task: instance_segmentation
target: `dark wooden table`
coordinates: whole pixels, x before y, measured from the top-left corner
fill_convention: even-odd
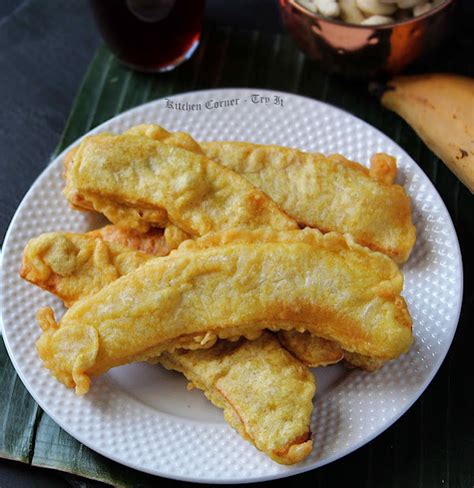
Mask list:
[[[85,0],[0,0],[0,235],[2,240],[14,211],[28,188],[47,164],[64,126],[75,93],[100,40]],[[458,218],[456,222],[464,259],[465,285],[463,309],[459,328],[452,347],[440,371],[425,393],[397,423],[369,444],[343,459],[315,471],[283,481],[292,485],[308,482],[319,488],[329,487],[345,479],[353,486],[375,487],[432,488],[439,487],[474,488],[474,404],[472,390],[470,349],[474,336],[471,326],[473,320],[474,294],[471,256],[474,243],[474,229],[465,224],[473,220]],[[277,32],[282,29],[278,13],[277,0],[208,0],[207,18],[220,23]],[[447,69],[474,76],[472,59],[474,51],[474,1],[462,0],[464,7],[464,17],[459,18],[454,37],[434,60],[426,60],[427,69]],[[23,464],[0,460],[0,487],[15,487],[105,486],[72,476],[30,467]],[[388,479],[384,475],[386,465],[397,474],[396,479]],[[446,201],[450,193],[445,191],[442,196]],[[465,211],[473,212],[472,203]],[[181,483],[168,481],[173,487]],[[284,485],[277,481],[271,485]]]

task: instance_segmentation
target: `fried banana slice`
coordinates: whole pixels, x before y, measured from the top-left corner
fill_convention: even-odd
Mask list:
[[[345,350],[384,360],[392,359],[407,351],[412,342],[411,319],[401,294],[403,278],[396,265],[387,257],[357,245],[347,238],[332,234],[323,235],[314,230],[279,233],[280,242],[259,242],[266,232],[255,231],[255,243],[232,245],[192,251],[175,251],[168,257],[156,258],[72,306],[58,325],[50,308],[42,309],[37,316],[44,331],[36,346],[44,363],[58,379],[81,394],[88,392],[91,375],[98,375],[115,366],[156,357],[164,351],[171,351],[181,348],[202,348],[218,338],[231,339],[242,336],[255,340],[264,329],[308,331],[313,335],[337,342]]]
[[[121,135],[99,134],[84,139],[66,165],[66,180],[65,195],[73,206],[100,211],[112,222],[144,232],[151,227],[165,227],[169,222],[191,236],[195,237],[214,231],[237,227],[257,228],[262,226],[280,229],[297,229],[297,224],[290,218],[264,193],[239,175],[196,152],[151,138],[128,133]]]
[[[274,336],[266,332],[257,341],[221,342],[212,347],[206,355],[205,350],[164,353],[158,359],[165,367],[181,372],[217,406],[224,409],[224,415],[228,423],[246,439],[279,463],[290,464],[299,462],[311,453],[312,445],[310,423],[315,385],[314,377],[299,361],[283,350]],[[31,241],[26,247],[23,260],[23,268],[28,270],[29,281],[51,292],[63,300],[68,307],[78,300],[98,291],[101,287],[114,280],[114,274],[105,272],[101,260],[76,260],[59,274],[55,271],[57,262],[71,263],[71,247],[80,253],[87,254],[89,249],[98,249],[100,238],[107,239],[102,245],[109,248],[107,253],[116,259],[123,254],[122,246],[161,252],[155,241],[161,242],[159,234],[145,235],[143,243],[134,232],[109,226],[83,235],[59,233],[45,235]],[[130,267],[143,265],[142,252],[136,252],[136,259],[128,259]],[[46,286],[42,280],[45,273],[50,278],[54,276],[55,288]],[[42,243],[47,241],[49,250],[54,249],[54,260],[50,259],[52,253],[44,253]],[[71,276],[81,284],[71,293]]]
[[[308,367],[312,367],[327,366],[341,361],[344,357],[344,352],[338,344],[322,338],[314,336],[307,332],[299,332],[293,331],[281,331],[277,333],[278,338],[281,344]]]
[[[357,368],[372,372],[382,367],[385,363],[385,361],[358,354],[353,352],[345,351],[335,342],[313,336],[307,332],[302,333],[295,331],[278,331],[277,336],[281,344],[294,356],[307,366],[312,368],[315,367],[328,366],[340,362],[342,359],[344,365],[349,368]]]
[[[169,132],[157,125],[151,124],[143,124],[131,128],[126,133],[133,136],[147,137],[168,145],[175,146],[201,155],[203,152],[200,146],[189,134],[182,132]],[[94,210],[92,203],[82,198],[81,194],[75,191],[74,187],[69,177],[71,167],[79,146],[73,146],[66,154],[63,161],[64,167],[64,175],[66,182],[66,186],[64,192],[71,206],[77,210]],[[147,214],[148,219],[152,219],[156,222],[162,222],[162,228],[167,222],[166,212],[161,209],[140,208],[137,201],[137,209]],[[130,209],[117,203],[115,210],[117,213],[128,215],[130,212],[133,216],[133,209]],[[112,135],[108,133],[102,133],[93,137],[97,139],[103,136]],[[83,141],[84,142],[90,137],[85,137]]]
[[[240,174],[271,197],[285,212],[302,226],[316,227],[324,232],[334,231],[351,234],[359,244],[384,253],[400,263],[407,261],[416,239],[416,230],[412,222],[410,200],[401,186],[394,184],[397,172],[396,158],[380,152],[372,156],[370,170],[358,163],[349,160],[338,154],[327,157],[318,153],[306,153],[295,149],[272,145],[260,145],[244,142],[204,142],[199,145],[194,141],[194,145],[186,145],[187,149],[199,154],[203,152],[208,157]],[[164,129],[158,126],[144,124],[133,128],[123,133],[161,140]]]
[[[294,332],[288,332],[284,341],[285,346],[299,359],[309,366],[313,366],[321,364],[332,364],[341,358],[338,346],[318,338],[308,339],[307,335]],[[369,175],[374,181],[388,185],[392,185],[396,177],[397,170],[395,157],[380,153],[372,157],[370,171],[358,163],[350,161],[339,155],[330,156],[331,161],[342,165],[349,170],[361,172],[365,176]],[[162,139],[163,130],[160,126],[143,124],[129,129],[126,133],[158,140]],[[348,355],[345,362],[349,365],[353,365],[373,372],[375,363],[379,367],[383,365],[383,361],[377,361],[352,353],[350,360]],[[309,158],[309,164],[297,164],[291,168],[298,173],[310,168],[314,169],[310,155],[315,161],[321,158],[325,159],[322,154],[304,155]],[[210,156],[215,156],[215,150],[220,148],[220,144],[227,144],[232,145],[233,143],[203,143],[205,149],[209,145],[212,150]],[[169,239],[177,246],[182,241],[186,239],[186,235],[177,239]],[[246,165],[236,165],[231,168],[238,171],[245,170]],[[262,148],[272,148],[276,151],[288,148],[280,148],[276,146],[258,146]],[[203,149],[194,147],[187,147],[192,151],[201,153]],[[291,213],[292,207],[288,206],[284,209],[289,212],[290,216],[295,217]],[[258,185],[259,181],[252,181]],[[296,152],[302,156],[304,153]],[[353,359],[354,363],[349,362]],[[282,332],[280,336],[286,333]],[[249,144],[253,147],[257,146]]]
[[[369,356],[352,353],[346,351],[344,355],[344,363],[346,367],[353,368],[359,368],[369,372],[373,372],[383,366],[384,361],[376,358],[369,357]]]
[[[396,172],[395,160],[386,154],[373,157],[371,170],[337,155],[326,157],[320,154],[305,153],[296,149],[270,145],[266,146],[242,142],[205,142],[200,144],[208,157],[242,175],[258,188],[262,190],[302,226],[314,227],[324,232],[333,231],[352,234],[357,243],[386,254],[399,263],[406,262],[415,243],[416,231],[412,221],[410,200],[402,187],[393,183]]]
[[[170,245],[170,240],[166,235],[166,230],[156,228],[152,228],[146,233],[141,233],[132,229],[121,228],[113,225],[109,225],[90,232],[84,235],[95,237],[100,237],[105,241],[114,245],[120,245],[129,249],[142,252],[154,256],[165,256],[169,254],[171,250],[175,248],[177,243],[173,239]]]
[[[207,398],[218,407],[223,409],[226,421],[248,440],[278,463],[293,464],[301,461],[311,452],[312,446],[311,434],[309,428],[313,405],[312,401],[315,391],[314,377],[307,368],[281,347],[277,339],[270,333],[265,333],[255,341],[242,340],[236,343],[221,341],[210,349],[194,351],[179,350],[172,353],[163,353],[160,357],[160,363],[167,368],[183,373],[193,386],[203,390]]]
[[[343,360],[344,354],[341,348],[333,342],[304,333],[300,333],[293,331],[282,331],[277,333],[279,339],[283,346],[308,367],[314,367],[327,366]],[[176,248],[181,240],[176,241],[165,239],[162,229],[150,229],[148,233],[142,234],[136,231],[110,225],[86,234],[88,235],[98,235],[108,242],[124,245],[130,248],[148,253],[157,256],[167,255],[172,249]],[[349,367],[359,367],[370,371],[374,370],[372,363],[365,367],[363,357],[358,358],[358,354],[352,353],[351,357],[357,363],[351,363],[349,358],[344,359]],[[166,231],[171,230],[167,227]]]
[[[101,232],[96,231],[87,235],[68,233],[49,233],[30,240],[24,250],[20,276],[24,279],[58,296],[68,307],[86,294],[92,294],[101,289],[108,284],[136,269],[151,258],[148,254],[130,249],[122,244],[113,242],[106,243],[101,237],[94,237]],[[104,234],[110,232],[105,229]]]
[[[346,366],[359,368],[372,372],[383,366],[386,361],[359,354],[355,352],[344,351],[338,344],[307,333],[307,332],[290,331],[279,331],[277,335],[283,346],[289,350],[292,354],[309,367],[316,367],[334,364],[343,359]],[[239,243],[266,242],[277,242],[282,239],[287,240],[290,233],[285,232],[281,233],[273,231],[249,232],[240,229],[219,233],[212,233],[195,240],[190,240],[180,246],[180,250],[204,249],[210,247],[214,247]],[[318,232],[306,229],[302,232],[292,234],[300,239],[318,246]],[[337,234],[331,233],[336,244],[340,238]],[[348,235],[345,239],[351,239]],[[330,233],[325,236],[329,238]]]
[[[169,253],[169,248],[160,229],[151,229],[147,234],[141,234],[133,230],[110,225],[84,234],[63,233],[59,232],[44,234],[30,241],[25,248],[20,276],[33,284],[52,293],[62,300],[67,308],[75,302],[96,292],[119,277],[138,268],[154,255],[161,256]],[[295,356],[308,366],[313,367],[328,365],[343,359],[333,352],[339,347],[323,339],[316,338],[299,340],[300,334],[294,333],[292,341],[286,341],[285,346],[291,352],[295,351]],[[311,344],[311,350],[303,344]],[[134,256],[134,250],[139,251]],[[77,259],[78,254],[82,257]]]

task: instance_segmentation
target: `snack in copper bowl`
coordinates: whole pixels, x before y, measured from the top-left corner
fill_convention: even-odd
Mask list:
[[[418,0],[279,0],[284,24],[300,48],[311,58],[319,62],[324,69],[350,77],[373,77],[398,73],[416,60],[437,48],[445,38],[448,33],[454,7],[454,0],[434,0],[430,2]]]
[[[365,25],[376,25],[393,23],[410,19],[428,13],[435,8],[444,4],[448,0],[340,0],[297,0],[298,3],[315,14],[326,17],[339,19],[347,23]]]

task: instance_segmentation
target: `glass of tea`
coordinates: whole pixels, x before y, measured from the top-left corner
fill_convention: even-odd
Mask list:
[[[110,48],[121,61],[133,69],[150,72],[161,72],[170,70],[190,58],[199,44],[205,0],[89,0],[102,36]]]

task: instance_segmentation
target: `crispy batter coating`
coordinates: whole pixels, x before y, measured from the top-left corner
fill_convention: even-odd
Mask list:
[[[355,185],[360,177],[366,185],[368,176],[375,182],[389,186],[394,184],[397,173],[396,159],[386,154],[376,154],[372,157],[370,171],[362,165],[349,160],[338,154],[332,155],[327,159],[321,154],[307,154],[291,149],[274,146],[260,146],[244,143],[203,143],[203,147],[210,157],[216,157],[220,164],[229,165],[235,171],[240,172],[254,183],[272,196],[282,193],[283,201],[278,202],[291,217],[298,218],[298,214],[292,213],[301,210],[303,214],[314,220],[314,210],[312,206],[300,209],[299,192],[289,196],[286,189],[292,186],[280,186],[277,180],[271,191],[261,185],[261,177],[267,177],[264,184],[273,185],[274,172],[281,178],[285,178],[284,170],[288,172],[292,183],[298,185],[304,180],[312,181],[318,177],[334,178],[333,184],[337,183],[336,179],[345,176],[336,172],[336,176],[331,176],[338,167],[344,171],[348,172],[350,177],[354,173],[356,177]],[[310,366],[320,362],[330,364],[341,354],[335,352],[338,347],[315,337],[308,341],[304,335],[288,331],[285,346],[298,358]],[[160,140],[163,129],[159,126],[143,124],[124,132]],[[363,356],[352,353],[346,356],[346,363],[373,371],[375,363],[381,366],[384,362],[372,360]],[[411,224],[410,214],[405,223],[401,221],[401,233],[405,233],[413,242],[406,251],[402,251],[402,256],[392,253],[392,257],[397,261],[403,261],[407,259],[415,238],[414,228]],[[326,202],[333,197],[328,191],[334,191],[334,186],[326,182],[317,189],[326,193],[318,197]],[[340,224],[340,229],[349,228],[350,233],[354,231],[353,223],[345,221]],[[405,194],[400,205],[410,207],[408,199]],[[392,232],[383,227],[375,232],[382,232],[388,235]],[[256,149],[267,152],[266,156],[256,155]],[[229,160],[220,160],[221,150],[225,156],[231,156]],[[189,150],[201,153],[201,148],[188,147]],[[324,216],[325,221],[329,221],[335,215]],[[395,191],[404,191],[398,185]],[[368,206],[370,202],[366,201],[360,204]],[[180,240],[173,240],[174,244],[179,244]],[[369,215],[369,225],[373,215]],[[335,165],[332,172],[330,164]],[[261,173],[263,164],[265,172]],[[388,240],[394,240],[392,235]],[[234,149],[241,150],[233,153]],[[326,230],[333,230],[330,226]],[[251,157],[256,157],[252,162]],[[242,154],[246,151],[250,154]],[[374,187],[380,189],[380,185]],[[362,223],[363,227],[368,223]],[[185,235],[181,240],[185,240]]]
[[[315,384],[314,377],[303,364],[282,349],[272,333],[265,333],[257,341],[220,342],[209,350],[189,351],[182,350],[161,354],[159,362],[169,369],[180,371],[217,406],[224,409],[225,418],[241,435],[276,461],[285,464],[297,463],[311,453],[310,421]],[[90,248],[107,247],[109,257],[124,256],[120,246],[161,253],[162,234],[154,233],[143,237],[144,241],[133,231],[108,226],[85,234],[52,233],[33,240],[26,247],[24,257],[24,269],[28,268],[29,281],[51,292],[66,302],[66,306],[97,291],[114,279],[114,273],[108,273],[101,259],[74,260],[72,266],[70,249],[74,248],[77,254],[86,254]],[[136,252],[136,259],[129,259],[128,271],[138,268],[144,262],[142,252]],[[49,281],[54,275],[55,287],[48,287],[43,280],[46,274]],[[57,263],[66,263],[66,273],[58,274]],[[41,252],[43,242],[49,242],[48,250],[53,252]],[[100,245],[100,238],[107,239]]]
[[[293,330],[289,331],[281,331],[277,333],[278,338],[281,344],[308,367],[312,367],[327,366],[341,361],[344,357],[344,351],[337,343],[318,337],[314,336],[307,332],[300,332]]]
[[[281,196],[278,202],[291,216],[325,231],[335,229],[352,232],[360,243],[387,253],[400,262],[407,259],[415,239],[415,231],[411,223],[410,204],[402,188],[393,184],[396,174],[396,159],[384,154],[373,155],[370,170],[337,154],[325,159],[321,154],[307,154],[291,149],[274,146],[260,146],[244,143],[203,143],[204,148],[209,156],[243,174],[272,197]],[[371,205],[369,190],[358,195],[359,209],[355,211],[351,203],[348,217],[348,208],[333,206],[334,194],[346,195],[338,190],[337,185],[343,184],[347,186],[349,180],[353,182],[348,188],[354,193],[359,183],[364,185],[383,199],[386,191],[395,198],[397,193],[401,198],[399,206],[402,210],[398,230],[386,225],[377,226],[387,216],[389,224],[397,221],[399,207],[392,205],[389,198],[385,203],[392,209],[392,213],[378,204],[361,219],[359,213],[364,213]],[[130,129],[124,133],[176,145],[198,154],[202,153],[202,149],[189,135],[182,133],[173,134],[156,125],[144,124]],[[291,342],[286,341],[286,345],[298,358],[311,360],[306,364],[313,364],[311,359],[335,357],[332,346],[325,349],[325,344],[316,340],[308,342],[304,336],[293,334]],[[176,226],[167,224],[166,235],[171,250],[190,236]],[[385,246],[379,246],[377,242],[393,243],[403,234],[408,237],[394,251]],[[359,368],[364,366],[364,357],[357,358],[357,353],[352,353]],[[313,192],[320,192],[319,197],[308,207],[307,198],[314,198]],[[325,225],[318,224],[320,206],[324,207],[321,218]],[[374,240],[362,238],[359,227]],[[290,182],[297,187],[293,193],[288,191]],[[67,156],[66,168],[73,157]],[[372,368],[370,362],[366,368]],[[317,200],[318,206],[312,205]]]
[[[66,307],[70,307],[74,303],[84,297],[95,293],[107,284],[136,269],[154,255],[161,256],[169,254],[169,247],[165,240],[161,229],[151,229],[148,233],[142,234],[132,230],[110,225],[84,234],[63,233],[59,232],[44,234],[30,241],[25,248],[20,276],[31,283],[52,293],[63,301]],[[292,331],[280,331],[278,336],[283,345],[296,357],[310,368],[334,364],[342,359],[341,348],[335,343],[309,334]],[[353,353],[346,353],[344,358],[347,365],[373,371],[375,363],[380,367],[383,362]],[[224,244],[219,242],[212,243],[208,236],[200,245],[204,246],[206,240],[210,246]]]
[[[396,158],[393,157],[384,153],[375,153],[371,158],[370,174],[371,178],[381,183],[388,185],[393,185],[397,174]]]
[[[315,385],[314,377],[305,366],[282,348],[272,333],[265,333],[255,341],[241,340],[237,342],[220,341],[210,349],[194,351],[179,350],[172,353],[163,353],[160,357],[160,362],[166,367],[183,373],[193,386],[203,390],[208,399],[218,407],[223,408],[226,421],[244,437],[277,462],[284,464],[293,464],[302,460],[311,452],[312,446],[311,434],[309,429]]]
[[[121,245],[129,249],[142,252],[155,256],[164,256],[169,254],[171,250],[177,247],[175,239],[170,244],[169,240],[166,236],[166,230],[156,228],[152,228],[146,233],[141,233],[132,229],[121,228],[113,225],[108,225],[85,234],[92,237],[100,237],[108,243]],[[178,242],[182,242],[181,238]]]
[[[281,229],[295,229],[298,225],[290,218],[266,195],[236,173],[208,159],[202,155],[162,141],[129,133],[120,135],[101,134],[84,139],[66,167],[66,182],[65,195],[74,207],[98,210],[114,223],[144,232],[151,227],[163,227],[170,222],[191,236],[199,236],[211,232],[240,226],[254,228],[265,226]]]
[[[143,125],[132,128],[124,134],[146,137],[152,139],[181,147],[193,152],[198,153],[202,152],[200,147],[191,137],[186,134],[181,133],[176,136],[155,125]],[[396,163],[394,159],[389,156],[381,154],[373,156],[370,175],[372,179],[388,185],[392,184],[396,174]],[[309,358],[308,354],[312,344],[306,340],[304,336],[294,334],[292,338],[291,345],[287,340],[287,347],[291,348],[292,352],[302,359]],[[334,164],[342,165],[345,169],[360,173],[366,176],[369,176],[369,171],[362,166],[347,160],[341,156],[335,155],[330,158]],[[189,236],[185,233],[175,226],[168,226],[166,233],[172,236],[169,240],[170,248],[174,247]],[[300,171],[308,166],[307,164],[303,165],[299,162],[293,161],[291,165],[292,170]],[[312,351],[315,358],[320,354],[324,352],[324,343],[320,343],[320,347]],[[280,170],[282,164],[287,165],[288,161],[284,158],[275,164]],[[363,367],[364,358],[362,356],[354,361],[359,366]],[[326,352],[330,357],[333,353],[330,347]],[[316,158],[321,158],[321,155],[304,155]],[[271,146],[278,150],[287,148],[279,148],[275,146]],[[270,148],[270,146],[259,146],[261,148]],[[357,354],[353,353],[352,357],[357,358]],[[317,346],[316,341],[313,341],[313,345]],[[237,168],[240,172],[243,168]],[[179,141],[181,137],[184,141]],[[235,143],[229,143],[231,146]],[[303,153],[298,152],[301,156]],[[253,147],[258,146],[249,145]]]
[[[374,157],[370,170],[339,155],[325,157],[320,154],[312,154],[285,147],[258,145],[245,142],[206,142],[200,144],[208,157],[242,175],[272,198],[282,209],[302,226],[315,227],[324,232],[333,231],[352,234],[357,243],[389,255],[399,263],[407,260],[415,242],[416,231],[412,222],[410,200],[401,186],[392,183],[396,173],[396,163],[386,155]]]
[[[182,132],[169,132],[157,125],[151,124],[143,124],[131,128],[125,133],[134,136],[147,137],[165,144],[181,148],[195,153],[202,154],[203,152],[200,146],[189,134]],[[79,210],[95,210],[94,206],[91,202],[84,199],[80,193],[75,190],[74,186],[69,177],[74,158],[80,146],[73,146],[66,154],[63,161],[66,184],[64,192],[72,208]],[[146,214],[146,218],[156,223],[161,222],[163,227],[167,222],[166,212],[162,209],[141,208],[137,201],[135,205],[136,210]],[[111,206],[101,201],[100,203],[108,208],[111,213],[117,214],[117,218],[121,217],[134,219],[135,214],[134,210],[126,205],[117,202]],[[112,135],[108,133],[102,133],[93,137],[96,139],[105,136]],[[85,141],[90,137],[86,137],[83,141]]]
[[[45,364],[58,379],[81,394],[87,392],[91,375],[100,374],[115,366],[158,356],[163,351],[172,351],[178,348],[202,348],[214,343],[217,338],[258,337],[263,329],[308,331],[314,335],[339,343],[342,349],[380,359],[392,359],[406,351],[412,343],[411,319],[401,294],[403,279],[396,265],[388,258],[378,253],[373,253],[340,236],[332,234],[323,235],[313,230],[278,233],[281,242],[261,242],[268,231],[255,231],[254,244],[245,243],[199,250],[173,252],[169,257],[156,258],[76,304],[64,315],[60,325],[56,323],[51,309],[42,309],[38,318],[44,331],[36,346]]]
[[[85,295],[93,294],[120,277],[136,269],[151,258],[148,254],[130,249],[125,245],[115,242],[106,242],[100,237],[94,235],[101,233],[96,231],[89,234],[57,233],[47,233],[29,241],[24,250],[20,276],[26,280],[54,294],[64,301],[65,305],[69,306]],[[106,236],[109,231],[104,229]]]
[[[141,234],[133,230],[110,225],[84,234],[60,233],[60,232],[43,235],[30,241],[24,251],[22,268],[20,274],[24,279],[54,294],[63,301],[67,307],[82,298],[98,291],[107,284],[142,265],[147,259],[141,252],[157,256],[168,255],[169,248],[160,229],[151,229],[147,234]],[[283,345],[307,366],[316,367],[332,364],[342,359],[342,350],[337,344],[317,337],[292,331],[283,331],[277,334]],[[69,265],[68,273],[58,274],[59,267],[71,262],[71,249],[75,255],[89,256],[88,259],[75,259],[73,266]],[[115,267],[116,273],[110,271],[114,260],[119,263],[127,256],[128,267]],[[94,248],[100,248],[102,252],[94,254]],[[54,249],[54,259],[51,258],[51,249]],[[132,250],[140,251],[134,256]]]
[[[153,140],[162,142],[169,145],[177,147],[200,154],[204,153],[199,143],[196,142],[188,133],[182,132],[169,132],[159,125],[153,124],[141,124],[133,127],[124,132],[124,135],[130,135],[142,137],[146,137]]]
[[[143,234],[131,229],[125,229],[110,225],[84,234],[57,232],[43,234],[29,241],[24,250],[20,274],[22,278],[54,294],[64,302],[65,306],[69,307],[78,300],[98,291],[106,285],[134,270],[155,256],[167,256],[172,248],[167,241],[162,229],[152,229]]]
[[[354,352],[344,351],[338,344],[304,332],[293,330],[291,331],[281,331],[277,333],[281,343],[297,358],[309,367],[318,367],[336,363],[343,359],[346,367],[355,367],[370,371],[374,371],[383,366],[386,361]],[[196,240],[190,240],[180,246],[179,250],[206,249],[204,248],[241,243],[251,243],[257,240],[261,242],[278,242],[281,238],[286,239],[289,233],[285,232],[281,233],[263,230],[259,233],[242,230],[232,230],[221,233],[212,233]],[[299,239],[317,245],[322,241],[316,237],[321,234],[314,230],[306,229],[299,233],[293,233]],[[337,234],[331,233],[333,243],[337,245],[341,238]],[[330,234],[325,234],[327,240]],[[346,236],[350,241],[352,237]]]
[[[365,355],[357,354],[346,351],[344,354],[344,363],[346,367],[353,368],[359,368],[369,372],[372,372],[382,367],[385,363],[385,361]]]

